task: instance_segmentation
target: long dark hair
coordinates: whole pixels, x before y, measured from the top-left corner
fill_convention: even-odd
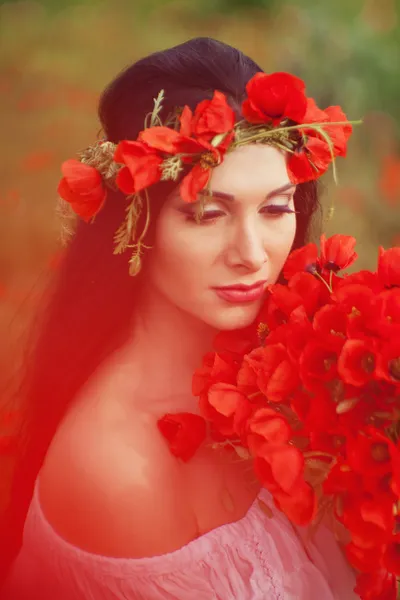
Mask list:
[[[80,389],[100,363],[124,342],[128,332],[127,324],[132,316],[140,279],[128,275],[127,255],[113,255],[113,235],[124,216],[125,203],[122,194],[110,192],[104,207],[93,224],[80,223],[59,270],[48,301],[39,322],[32,357],[27,368],[23,405],[24,420],[9,506],[4,516],[0,540],[2,556],[1,566],[3,577],[20,548],[24,521],[33,491],[34,483],[57,427]],[[238,112],[245,93],[245,86],[249,79],[261,70],[253,61],[235,48],[209,38],[196,38],[167,50],[155,53],[135,63],[120,74],[103,92],[99,106],[99,117],[107,139],[115,143],[122,139],[135,139],[143,127],[145,115],[153,109],[153,100],[162,88],[165,92],[164,111],[166,115],[178,106],[187,105],[193,109],[200,101],[211,98],[215,89],[223,92],[234,109]],[[318,205],[315,182],[298,186],[295,201],[298,212],[295,248],[307,240],[311,218]],[[164,182],[151,189],[152,225],[168,188]],[[147,240],[151,243],[152,229]]]

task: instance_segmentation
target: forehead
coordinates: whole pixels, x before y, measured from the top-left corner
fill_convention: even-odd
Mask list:
[[[286,154],[271,146],[251,144],[234,150],[226,154],[221,165],[213,169],[210,185],[211,189],[232,194],[236,196],[240,196],[265,194],[290,182],[286,165]]]

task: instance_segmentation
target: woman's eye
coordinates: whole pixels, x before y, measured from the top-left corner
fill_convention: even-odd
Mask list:
[[[267,214],[271,216],[280,216],[284,214],[291,214],[295,213],[295,210],[294,210],[287,205],[275,205],[271,204],[266,206],[261,209],[262,214]]]
[[[197,219],[196,215],[197,214],[193,213],[187,215],[187,220],[201,224],[205,222],[209,222],[214,220],[219,217],[224,216],[225,212],[214,210],[216,211],[205,211],[201,217],[200,219]]]

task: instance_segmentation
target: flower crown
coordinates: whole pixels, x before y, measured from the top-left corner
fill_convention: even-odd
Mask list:
[[[124,221],[116,232],[114,253],[118,254],[130,247],[133,251],[130,261],[130,275],[136,275],[140,269],[145,236],[150,222],[150,202],[148,188],[161,181],[176,181],[185,170],[179,189],[182,199],[187,202],[197,201],[199,192],[209,185],[212,169],[222,163],[224,154],[244,145],[258,143],[271,145],[289,154],[287,167],[290,180],[296,184],[316,179],[324,173],[337,156],[345,156],[352,125],[361,121],[350,122],[339,106],[331,106],[324,110],[319,109],[314,100],[306,96],[304,81],[288,73],[257,73],[246,85],[247,97],[241,105],[242,120],[236,122],[235,113],[223,93],[215,90],[212,99],[200,102],[193,112],[188,106],[175,110],[163,124],[160,117],[164,95],[163,89],[154,101],[153,111],[146,116],[143,130],[135,141],[123,140],[116,144],[103,139],[79,153],[80,161],[71,159],[64,162],[61,168],[63,176],[58,187],[63,211],[67,207],[87,222],[93,220],[106,201],[107,188],[118,189],[126,195],[129,201]],[[141,233],[137,233],[138,223],[144,207],[145,220]],[[206,195],[202,195],[198,217],[200,219]]]

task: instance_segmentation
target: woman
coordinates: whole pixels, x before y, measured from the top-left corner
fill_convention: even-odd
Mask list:
[[[311,543],[275,510],[268,495],[251,476],[251,466],[202,444],[191,461],[183,462],[172,456],[156,424],[165,413],[196,412],[196,402],[190,393],[192,375],[211,346],[216,332],[247,328],[258,315],[266,285],[276,282],[290,250],[306,242],[312,216],[318,207],[315,181],[295,185],[288,176],[287,153],[272,145],[248,144],[227,154],[210,169],[206,204],[199,209],[200,193],[194,203],[185,202],[177,182],[159,181],[150,187],[151,220],[141,252],[142,267],[138,276],[128,276],[126,254],[113,255],[113,234],[124,219],[125,204],[120,190],[108,191],[106,200],[91,225],[81,221],[62,265],[49,305],[44,312],[28,382],[24,439],[3,534],[5,585],[2,597],[11,599],[197,599],[353,599],[353,577],[331,535],[321,529]],[[107,141],[135,140],[160,91],[164,89],[163,116],[184,105],[193,110],[217,89],[225,95],[237,122],[248,82],[262,69],[236,49],[210,39],[196,39],[146,58],[127,69],[103,92],[99,113]]]

